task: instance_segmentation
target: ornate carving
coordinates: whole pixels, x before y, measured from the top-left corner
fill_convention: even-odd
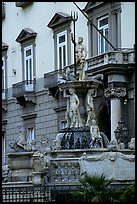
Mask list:
[[[94,98],[96,91],[95,93],[95,89],[89,89],[87,94],[86,101],[87,105],[86,109],[87,113],[87,117],[86,126],[90,126],[91,124],[91,120],[94,119],[95,119],[95,115],[94,104],[94,100],[93,96]]]
[[[76,93],[75,94],[75,90],[74,88],[70,88],[69,91],[70,95],[67,95],[65,91],[65,96],[67,99],[67,109],[66,114],[67,126],[70,127],[79,127],[83,126],[81,120],[81,118],[79,108],[80,102],[78,97]]]
[[[87,56],[87,50],[85,46],[83,44],[83,37],[79,36],[78,38],[78,42],[76,44],[74,37],[73,39],[73,34],[71,34],[71,38],[73,43],[74,43],[76,47],[75,51],[76,63],[76,69],[78,70],[79,67],[79,80],[85,80],[85,72],[84,68],[85,60]]]
[[[133,150],[135,150],[135,138],[131,138],[131,140],[128,144],[128,149]]]
[[[100,147],[103,148],[103,142],[102,138],[100,134],[99,128],[96,124],[96,120],[94,119],[92,119],[92,123],[90,127],[90,131],[92,139],[91,144],[91,148],[95,148],[96,146],[96,148]]]
[[[133,162],[135,161],[135,155],[126,155],[120,152],[113,152],[109,151],[111,152],[105,152],[99,155],[88,156],[84,154],[80,157],[79,161],[80,165],[83,160],[84,160],[92,162],[93,161],[98,161],[107,160],[105,159],[112,161],[114,161],[120,158],[124,160],[130,161]]]
[[[104,93],[105,97],[119,97],[117,98],[121,97],[124,97],[126,94],[126,88],[118,87],[116,88],[109,88],[105,89]]]
[[[120,8],[116,9],[110,12],[113,14],[121,13],[123,11],[121,10],[123,9]]]

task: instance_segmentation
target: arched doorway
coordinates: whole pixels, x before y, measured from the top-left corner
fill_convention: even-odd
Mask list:
[[[107,107],[105,104],[101,106],[100,109],[99,111],[98,109],[97,119],[100,132],[101,132],[105,133],[107,137],[109,140],[110,142],[111,138],[111,125],[110,118]]]

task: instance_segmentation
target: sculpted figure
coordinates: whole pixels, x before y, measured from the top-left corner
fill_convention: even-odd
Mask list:
[[[90,126],[91,124],[91,120],[94,119],[95,119],[95,114],[94,105],[93,101],[94,101],[93,97],[94,93],[94,89],[89,89],[87,95],[87,101],[86,99],[87,103],[86,102],[87,107],[86,105],[87,117],[86,126]]]
[[[17,142],[17,145],[22,148],[25,149],[25,148],[26,144],[25,146],[26,142],[25,135],[23,131],[23,128],[21,124],[18,124],[19,132],[19,138]]]
[[[135,138],[131,138],[131,140],[128,144],[128,149],[133,150],[135,150]]]
[[[85,60],[87,55],[87,51],[84,45],[83,44],[83,39],[80,35],[78,38],[78,42],[76,44],[75,54],[76,58],[76,70],[79,66],[80,69],[79,74],[79,80],[84,80],[85,78],[85,72],[84,68]],[[73,38],[73,34],[71,34],[72,42],[75,43]]]
[[[82,124],[79,110],[79,106],[80,102],[78,97],[75,92],[74,88],[70,88],[69,91],[70,95],[66,95],[66,97],[68,97],[67,105],[67,109],[66,114],[67,125],[71,127],[78,127],[82,126]]]
[[[103,143],[102,138],[100,134],[99,128],[96,124],[96,120],[94,119],[92,119],[92,125],[90,127],[90,131],[92,138],[91,144],[91,148],[100,147],[102,148],[103,147]]]

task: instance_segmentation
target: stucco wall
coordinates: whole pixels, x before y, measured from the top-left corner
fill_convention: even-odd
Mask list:
[[[129,47],[133,48],[133,46],[135,43],[135,2],[121,2],[121,6],[122,10],[121,15],[121,47],[124,48],[131,48]]]
[[[56,12],[63,12],[67,14],[71,15],[71,10],[72,12],[76,11],[79,12],[75,5],[71,2],[34,2],[29,6],[23,9],[15,6],[15,2],[6,2],[6,18],[2,22],[2,41],[6,43],[9,46],[7,54],[8,56],[7,60],[8,74],[8,87],[11,87],[13,83],[18,82],[22,80],[22,68],[21,49],[20,44],[15,41],[18,36],[22,30],[22,29],[26,28],[30,28],[37,33],[36,40],[36,79],[43,77],[44,73],[54,70],[54,44],[53,33],[52,29],[47,27],[48,24]],[[80,13],[79,15],[78,26],[76,22],[76,28],[77,32],[76,39],[80,35],[84,37],[84,43],[87,47],[87,19]],[[77,2],[81,9],[85,8],[86,2]],[[12,75],[12,68],[16,69],[16,75]],[[73,64],[73,51],[71,57],[71,61]],[[12,49],[16,51],[12,53]],[[73,30],[73,24],[72,26],[72,32]],[[73,50],[73,43],[72,48]],[[86,37],[85,35],[86,32]]]

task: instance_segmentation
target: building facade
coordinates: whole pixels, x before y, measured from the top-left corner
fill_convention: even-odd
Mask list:
[[[84,44],[87,49],[86,68],[86,73],[87,77],[101,77],[102,83],[95,101],[95,108],[97,121],[100,131],[104,132],[110,141],[115,138],[115,131],[118,126],[118,122],[122,119],[128,131],[128,138],[135,138],[135,37],[135,2],[77,2],[78,7],[72,2],[3,2],[2,5],[2,153],[2,166],[7,165],[8,160],[7,153],[12,152],[14,147],[9,144],[18,139],[19,135],[18,124],[23,125],[26,140],[30,142],[34,139],[39,139],[44,138],[48,139],[51,148],[55,139],[60,130],[66,127],[66,121],[65,117],[66,107],[66,100],[60,92],[58,85],[62,71],[68,67],[74,68],[74,45],[71,39],[71,34],[75,32],[76,42],[79,36],[83,36]],[[87,15],[87,19],[83,14]]]

